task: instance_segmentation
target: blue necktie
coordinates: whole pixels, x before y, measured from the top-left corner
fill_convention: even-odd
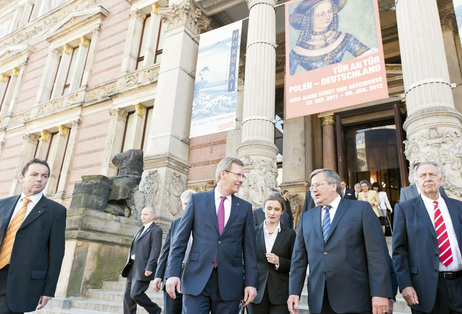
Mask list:
[[[324,208],[325,209],[325,213],[322,224],[322,229],[324,242],[326,242],[328,235],[329,237],[329,232],[331,225],[330,219],[330,215],[329,210],[333,207],[329,205]]]

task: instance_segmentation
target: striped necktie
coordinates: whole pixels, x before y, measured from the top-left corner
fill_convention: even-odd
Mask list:
[[[0,269],[6,266],[10,261],[12,251],[17,231],[20,227],[23,221],[27,211],[27,205],[31,200],[28,198],[23,198],[23,205],[14,217],[7,231],[6,232],[0,248]]]
[[[438,206],[438,202],[434,200],[434,222],[437,238],[439,249],[439,259],[446,267],[452,263],[453,259],[452,252],[448,235],[444,220],[441,212]]]
[[[331,225],[330,216],[329,210],[333,207],[329,205],[324,208],[325,209],[325,213],[322,224],[322,229],[324,242],[326,242],[327,238],[328,238]]]

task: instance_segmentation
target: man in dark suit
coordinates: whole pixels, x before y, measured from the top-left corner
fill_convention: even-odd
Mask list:
[[[127,262],[122,272],[122,276],[127,278],[124,296],[124,314],[131,314],[136,313],[137,304],[145,308],[148,313],[161,313],[161,308],[148,297],[145,292],[149,288],[150,281],[154,279],[154,271],[156,270],[157,262],[160,253],[162,242],[162,230],[154,223],[155,211],[153,207],[146,207],[142,210],[141,217],[143,225],[136,234],[132,242]]]
[[[308,302],[311,313],[386,313],[391,312],[389,299],[393,297],[392,292],[388,251],[379,221],[368,203],[345,199],[340,197],[340,178],[335,172],[329,169],[318,169],[311,173],[311,189],[316,203],[320,205],[304,213],[301,218],[294,248],[289,285],[289,294],[288,305],[290,313],[298,313],[299,298],[302,291],[308,264],[310,271],[308,278]]]
[[[256,254],[255,233],[253,221],[251,204],[235,196],[244,180],[244,164],[238,159],[226,157],[218,164],[216,174],[218,186],[210,191],[191,195],[190,199],[179,225],[177,238],[171,249],[166,271],[167,283],[167,291],[172,298],[176,297],[175,292],[183,292],[183,310],[185,314],[216,313],[224,314],[229,313],[235,314],[238,310],[240,300],[247,304],[253,301],[257,293],[258,277]],[[193,242],[189,256],[185,266],[180,286],[181,267],[191,232],[193,237]]]
[[[406,187],[401,189],[399,202],[404,202],[404,201],[412,199],[419,196],[421,192],[415,182],[409,186]],[[416,170],[416,169],[420,164],[420,162],[416,162],[413,166],[413,172],[415,180],[416,181],[417,180],[415,176]],[[440,185],[439,192],[442,196],[447,198],[447,196],[442,185],[441,187]]]
[[[348,188],[345,179],[341,179],[341,196],[346,199],[349,199],[356,200],[355,193],[352,189]]]
[[[289,223],[288,227],[291,229],[295,228],[294,227],[293,225],[294,223],[293,212],[292,214],[290,199],[289,201],[290,194],[288,190],[284,190],[283,189],[282,194],[285,204],[285,209],[284,213],[287,213],[289,217]]]
[[[170,251],[171,246],[176,239],[178,227],[180,222],[181,218],[179,218],[173,221],[169,229],[166,237],[164,243],[159,260],[155,275],[154,285],[154,289],[157,293],[161,288],[162,282],[168,280],[165,276],[165,272]],[[171,298],[164,290],[164,309],[166,313],[173,314],[181,314],[183,306],[182,298],[182,294],[178,293],[175,299]],[[193,190],[186,190],[181,194],[180,198],[182,205],[183,211],[184,211],[191,195],[196,192]],[[187,246],[189,250],[192,243],[192,238],[191,236]],[[185,260],[187,260],[189,253],[187,248],[185,255]],[[184,266],[184,262],[181,268],[181,273]],[[164,288],[165,291],[165,285]]]
[[[66,218],[66,209],[61,205],[46,198],[42,192],[48,181],[50,169],[44,160],[33,158],[23,168],[18,178],[23,185],[23,194],[0,200],[0,313],[3,314],[28,312],[43,308],[54,295],[64,254]]]
[[[422,162],[415,169],[416,184],[422,193],[417,197],[395,205],[393,244],[393,259],[399,285],[403,296],[411,307],[413,313],[462,313],[462,259],[461,255],[462,247],[462,202],[440,195],[439,190],[442,181],[441,176],[441,168],[435,162]]]

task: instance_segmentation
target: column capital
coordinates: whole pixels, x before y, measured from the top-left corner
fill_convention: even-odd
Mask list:
[[[84,36],[83,35],[80,39],[80,45],[85,46],[83,47],[88,47],[89,43],[89,39]]]
[[[185,27],[195,34],[199,34],[209,26],[211,20],[203,15],[200,9],[194,7],[194,5],[188,0],[186,0],[179,4],[172,3],[168,8],[159,8],[160,17],[161,17],[166,25],[166,30],[167,32],[180,27]]]
[[[41,135],[39,139],[41,141],[49,142],[47,141],[49,141],[51,137],[51,133],[45,130],[43,130],[41,131]]]
[[[62,136],[66,136],[69,132],[69,128],[63,125],[60,125],[59,128],[59,135]]]
[[[70,54],[72,50],[72,47],[70,45],[66,44],[63,46],[63,52],[67,54]]]
[[[151,6],[151,14],[154,14],[159,15],[159,5],[156,1],[156,3],[153,3]]]
[[[39,137],[35,134],[31,133],[27,133],[23,135],[23,140],[26,142],[33,143],[39,140]]]
[[[12,71],[12,75],[16,77],[18,77],[20,72],[20,69],[16,68],[13,68]]]
[[[128,112],[120,108],[114,108],[109,111],[111,119],[119,119],[124,120],[127,118]]]
[[[329,113],[320,114],[319,113],[318,118],[322,120],[321,121],[323,127],[329,125],[335,125],[335,114],[332,112]]]
[[[6,83],[8,79],[9,76],[4,74],[1,74],[0,76],[0,80],[2,83]]]
[[[146,107],[140,104],[136,104],[135,107],[135,114],[136,114],[141,117],[143,117],[145,113],[146,109]]]

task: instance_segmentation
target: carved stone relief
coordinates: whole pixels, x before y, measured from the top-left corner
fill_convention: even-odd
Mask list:
[[[160,205],[162,186],[162,178],[158,170],[147,170],[143,172],[143,173],[139,188],[140,193],[137,195],[135,195],[135,202],[143,207],[146,206],[153,206],[157,213],[159,209]]]
[[[185,189],[186,183],[186,177],[176,173],[177,172],[172,172],[172,175],[167,178],[164,187],[163,195],[164,197],[164,203],[173,217],[177,215],[180,211],[181,207],[181,202],[180,197],[182,193]]]

